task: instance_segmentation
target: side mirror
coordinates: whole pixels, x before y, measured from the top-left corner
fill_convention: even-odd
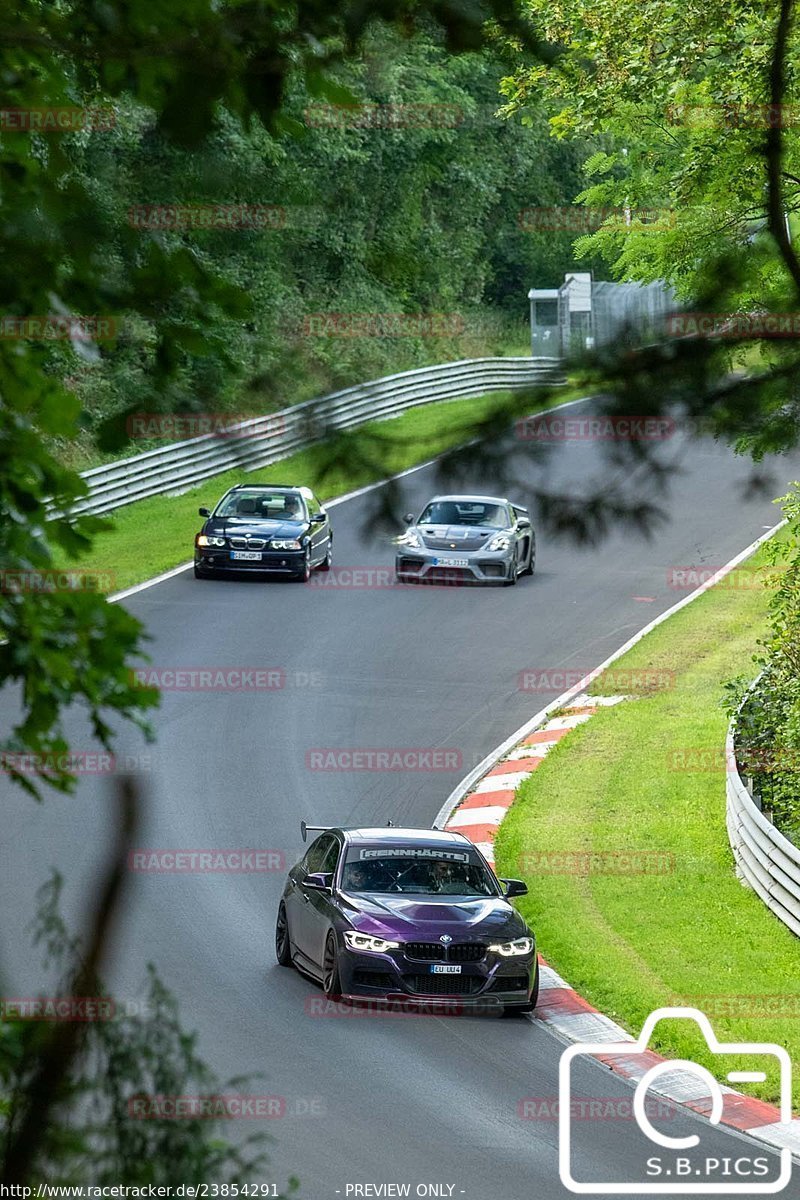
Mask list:
[[[308,889],[328,892],[332,892],[332,883],[333,877],[332,873],[323,873],[320,872],[307,874],[302,881],[302,886]]]
[[[321,524],[325,522],[327,518],[326,514],[324,512],[312,513],[310,519],[311,524]]]
[[[515,897],[527,895],[528,891],[527,885],[524,881],[515,879],[501,879],[501,883],[505,885],[504,891],[505,897],[509,899]]]
[[[414,520],[414,513],[408,513],[404,515],[403,519],[406,524],[411,524]]]
[[[211,511],[206,507],[202,506],[198,508],[198,513],[201,517],[208,518],[211,516]]]

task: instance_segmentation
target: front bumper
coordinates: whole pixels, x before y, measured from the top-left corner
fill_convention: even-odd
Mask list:
[[[410,958],[401,947],[383,954],[353,951],[340,943],[339,952],[339,966],[342,994],[346,997],[422,1004],[425,1008],[441,1006],[482,1010],[499,1009],[508,1004],[528,1002],[535,981],[536,963],[536,948],[523,957],[504,957],[489,951],[481,961],[459,963],[460,971],[456,974],[435,973],[432,969],[435,963]]]
[[[201,548],[195,547],[194,558],[195,565],[199,571],[211,573],[250,574],[257,573],[288,577],[298,577],[303,575],[305,568],[306,550],[286,551],[263,550],[259,560],[232,559],[230,550],[226,548]]]
[[[501,584],[510,579],[513,569],[513,554],[511,550],[491,552],[485,550],[462,552],[410,548],[399,551],[395,561],[395,573],[399,580],[425,580],[456,585],[466,583],[489,584]]]

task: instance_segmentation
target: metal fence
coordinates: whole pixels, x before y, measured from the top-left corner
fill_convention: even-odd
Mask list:
[[[728,833],[740,878],[749,885],[769,908],[795,935],[800,936],[800,849],[774,827],[760,809],[738,771],[735,755],[736,721],[729,726],[726,742],[726,809]]]
[[[559,288],[529,290],[532,354],[559,358],[618,341],[641,344],[660,332],[663,317],[679,307],[674,291],[660,280],[647,284],[593,281],[589,272],[570,272]]]
[[[233,425],[223,434],[202,435],[82,472],[90,493],[72,507],[75,512],[104,513],[156,494],[179,494],[199,482],[232,469],[250,470],[275,463],[337,431],[353,428],[368,421],[389,417],[425,404],[503,390],[517,390],[548,382],[563,383],[565,379],[551,359],[510,357],[467,360],[415,369],[343,390],[277,412]]]

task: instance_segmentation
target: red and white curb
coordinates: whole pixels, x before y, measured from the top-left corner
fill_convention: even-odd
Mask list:
[[[589,720],[598,709],[625,701],[625,696],[596,697],[583,694],[573,697],[567,707],[555,708],[559,714],[532,728],[530,723],[483,761],[459,787],[441,811],[435,826],[466,835],[494,868],[494,836],[514,801],[517,789],[539,767],[550,750],[573,729]],[[651,1050],[640,1051],[633,1037],[586,1001],[539,956],[540,992],[534,1018],[554,1030],[561,1038],[572,1044],[623,1043],[631,1045],[631,1054],[586,1054],[616,1074],[636,1083],[653,1067],[669,1060]],[[800,1162],[800,1119],[782,1120],[779,1108],[720,1084],[724,1103],[720,1122],[778,1149],[789,1150]],[[650,1084],[653,1092],[706,1117],[713,1107],[708,1087],[699,1074],[677,1067]]]

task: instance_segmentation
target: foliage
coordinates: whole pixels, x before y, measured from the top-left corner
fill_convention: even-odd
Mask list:
[[[176,1002],[149,965],[146,991],[140,1006],[142,1015],[116,1008],[98,979],[91,996],[102,998],[113,1018],[85,1022],[82,1032],[79,1053],[57,1099],[55,1117],[48,1123],[35,1165],[36,1179],[43,1182],[85,1182],[89,1178],[93,1184],[174,1185],[193,1179],[219,1183],[252,1182],[266,1162],[264,1134],[252,1134],[235,1147],[219,1136],[217,1120],[137,1119],[128,1107],[134,1097],[218,1095],[247,1086],[249,1080],[237,1079],[221,1084],[197,1055],[195,1035],[183,1032]],[[0,1026],[0,1078],[5,1096],[0,1102],[0,1179],[3,1175],[4,1150],[23,1118],[41,1053],[52,1034],[47,1022],[5,1019]],[[59,981],[54,995],[70,998],[81,952],[80,942],[69,933],[60,912],[61,878],[56,871],[38,891],[33,941],[45,949],[45,965],[53,968]]]

